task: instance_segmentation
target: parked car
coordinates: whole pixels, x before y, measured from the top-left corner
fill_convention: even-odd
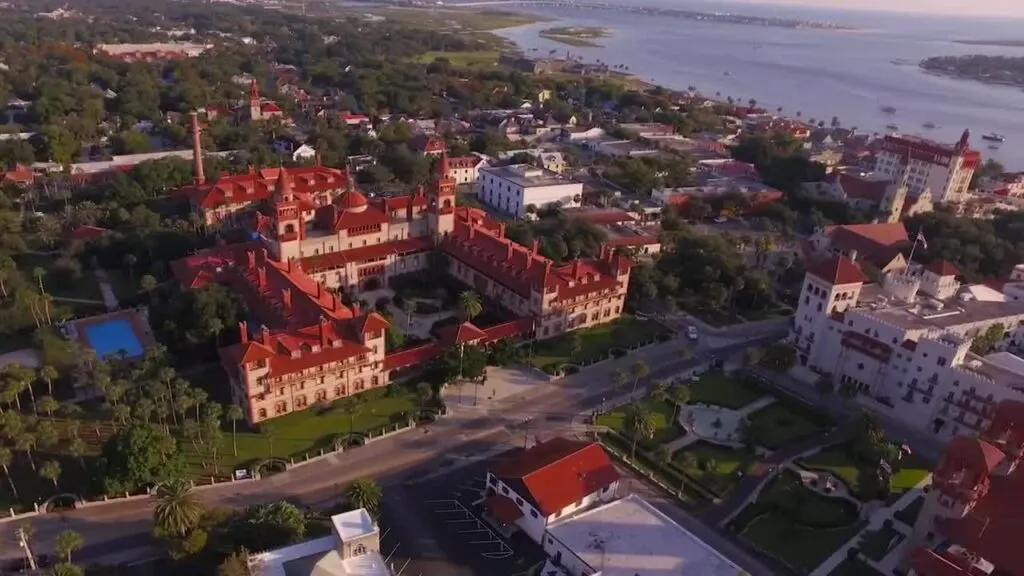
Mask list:
[[[696,326],[689,326],[687,329],[687,336],[690,340],[694,340],[694,341],[698,339],[698,332]]]

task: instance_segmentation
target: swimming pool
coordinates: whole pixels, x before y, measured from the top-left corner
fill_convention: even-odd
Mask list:
[[[88,324],[83,327],[84,334],[89,344],[95,351],[98,357],[117,356],[121,350],[125,351],[128,357],[142,356],[143,348],[129,321],[123,318],[114,318],[99,322]]]

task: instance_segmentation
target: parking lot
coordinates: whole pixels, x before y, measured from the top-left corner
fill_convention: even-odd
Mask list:
[[[540,546],[521,533],[506,538],[483,519],[481,501],[486,471],[494,460],[485,460],[424,481],[414,481],[389,490],[387,494],[401,497],[402,509],[397,515],[403,516],[403,542],[425,548],[419,555],[427,559],[434,555],[443,556],[449,564],[445,569],[427,572],[416,562],[404,573],[414,576],[420,571],[424,576],[461,574],[479,576],[524,576],[545,557]]]

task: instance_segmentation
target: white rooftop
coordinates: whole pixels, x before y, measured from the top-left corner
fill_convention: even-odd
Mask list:
[[[359,509],[330,517],[335,534],[325,537],[250,556],[250,569],[253,576],[393,576],[380,553],[375,550],[345,558],[340,551],[345,540],[354,539],[379,532],[379,529],[365,509]]]
[[[683,574],[699,576],[737,576],[746,573],[698,538],[663,514],[637,495],[633,494],[595,509],[557,522],[549,527],[549,534],[558,540],[601,576],[679,576]]]
[[[365,509],[362,508],[355,510],[332,516],[331,519],[335,534],[343,541],[361,537],[378,531],[379,530],[371,517]]]

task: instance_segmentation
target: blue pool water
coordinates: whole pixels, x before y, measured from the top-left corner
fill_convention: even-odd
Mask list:
[[[142,355],[143,349],[129,322],[123,318],[119,318],[84,326],[84,332],[87,340],[100,359],[109,356],[116,356],[122,349],[126,352],[128,357],[134,357]]]

